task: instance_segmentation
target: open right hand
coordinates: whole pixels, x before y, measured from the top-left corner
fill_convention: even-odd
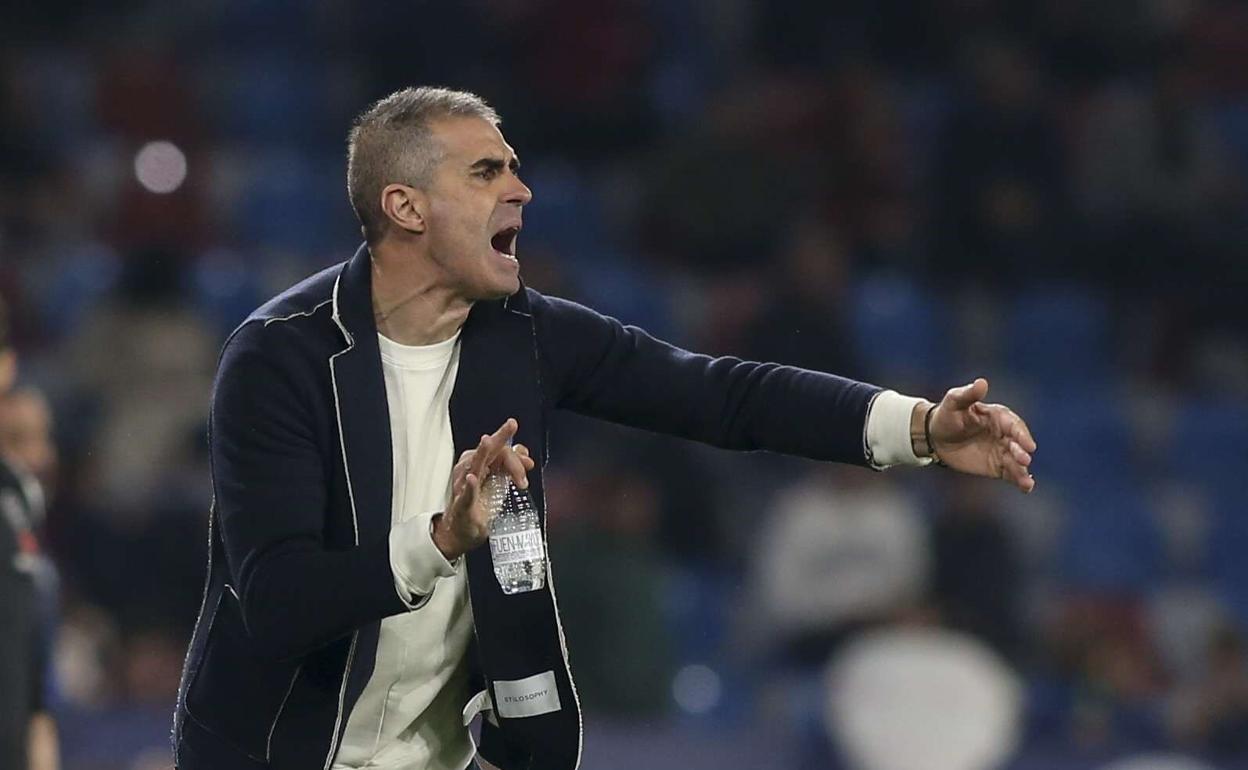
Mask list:
[[[477,448],[463,452],[452,470],[451,486],[452,494],[451,504],[445,512],[434,519],[433,542],[447,559],[452,561],[486,541],[492,512],[485,508],[482,491],[483,480],[492,473],[506,472],[520,489],[528,489],[527,472],[536,465],[524,444],[508,445],[518,430],[518,422],[510,417],[494,434],[482,435]]]

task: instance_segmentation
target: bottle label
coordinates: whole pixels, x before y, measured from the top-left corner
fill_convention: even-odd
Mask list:
[[[490,541],[492,560],[495,565],[499,565],[541,560],[544,555],[543,543],[540,529],[530,529],[490,536]]]

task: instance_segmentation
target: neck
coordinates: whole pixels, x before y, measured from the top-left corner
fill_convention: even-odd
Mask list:
[[[465,322],[473,303],[439,280],[434,271],[427,268],[433,263],[419,255],[395,255],[383,243],[371,249],[373,310],[378,331],[395,342],[406,345],[427,345],[445,341],[455,335]]]

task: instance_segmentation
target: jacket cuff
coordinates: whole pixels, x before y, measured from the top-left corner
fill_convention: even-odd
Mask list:
[[[410,610],[418,609],[427,602],[439,578],[454,577],[459,559],[454,564],[447,560],[432,540],[432,520],[439,512],[431,512],[416,516],[392,527],[389,536],[391,569],[393,573],[396,590],[403,603]]]
[[[934,460],[929,457],[919,457],[914,453],[910,433],[911,416],[916,405],[922,403],[923,399],[904,396],[892,390],[878,392],[869,407],[864,431],[868,464],[878,470],[897,465],[926,466]]]

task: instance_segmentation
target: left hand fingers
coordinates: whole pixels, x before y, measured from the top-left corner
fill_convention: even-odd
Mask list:
[[[1029,493],[1035,487],[1035,481],[1029,472],[1027,467],[1030,463],[1030,457],[1025,455],[1015,442],[1011,442],[1010,452],[1002,456],[1002,478],[1016,486],[1025,493]],[[1020,460],[1025,457],[1025,461]]]
[[[532,467],[532,460],[527,467],[521,455],[512,448],[505,447],[500,452],[496,464],[506,472],[520,489],[528,489],[528,484],[526,471]]]
[[[1022,449],[1029,453],[1036,451],[1037,445],[1025,421],[1009,408],[996,404],[976,404],[971,408],[972,413],[985,418],[990,421],[997,433],[1003,438],[1017,442]]]
[[[526,470],[532,470],[535,466],[535,462],[531,457],[528,448],[522,444],[516,444],[514,447],[514,452],[520,459]]]
[[[1024,468],[1028,468],[1032,461],[1032,457],[1014,439],[1008,439],[1007,450],[1009,457],[1015,461],[1016,463]]]

